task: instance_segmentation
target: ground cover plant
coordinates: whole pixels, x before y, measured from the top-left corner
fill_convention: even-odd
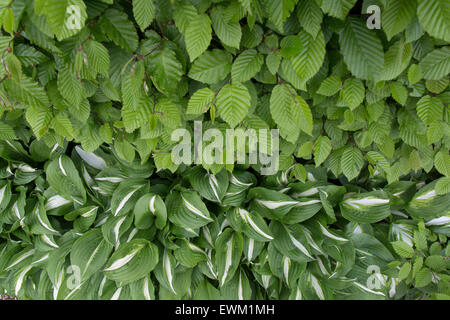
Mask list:
[[[450,0],[33,0],[0,0],[0,267],[0,294],[29,299],[449,299],[450,171],[449,83],[450,61]],[[275,158],[269,147],[257,151],[276,161],[276,171],[264,175],[264,157],[249,161],[254,150],[250,138],[235,152],[221,144],[215,144],[210,157],[198,155],[198,149],[211,151],[212,137],[202,139],[182,149],[182,164],[172,156],[182,140],[172,138],[181,129],[190,137],[210,131],[216,139],[232,128],[242,137],[249,132],[278,130],[279,136],[266,135],[262,144],[278,148]]]

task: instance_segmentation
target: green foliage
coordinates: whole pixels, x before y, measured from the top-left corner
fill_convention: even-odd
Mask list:
[[[0,291],[25,299],[450,299],[449,273],[450,133],[449,126],[450,0],[401,0],[379,1],[335,0],[231,0],[227,1],[157,0],[13,0],[0,2]],[[228,129],[279,129],[279,172],[270,176],[260,175],[261,163],[208,163],[202,158],[193,166],[175,163],[170,154],[176,143],[170,137],[179,127],[195,133],[194,121],[201,121],[204,127],[224,132]],[[381,5],[381,31],[367,28],[365,10],[369,4]],[[378,285],[373,289],[369,266],[379,266]],[[245,141],[243,154],[250,155],[249,144]],[[79,267],[79,285],[72,286],[76,274]]]

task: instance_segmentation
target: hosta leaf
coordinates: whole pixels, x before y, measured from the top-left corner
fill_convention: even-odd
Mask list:
[[[93,229],[84,234],[84,235],[75,241],[70,256],[72,265],[77,266],[80,270],[81,282],[87,281],[91,276],[102,268],[107,261],[112,250],[112,246],[104,240],[101,231],[98,229]]]
[[[270,224],[270,229],[272,233],[278,235],[272,242],[275,247],[284,255],[288,257],[292,260],[302,263],[314,260],[311,254],[308,242],[305,234],[299,226],[300,225],[294,225],[287,227],[280,223],[276,221],[272,221]]]
[[[272,234],[263,218],[256,212],[250,212],[242,208],[235,208],[230,211],[228,216],[231,224],[236,227],[238,231],[243,232],[247,236],[255,240],[260,241],[270,241],[274,239]]]
[[[169,220],[173,223],[181,227],[195,229],[204,226],[212,221],[208,209],[197,193],[193,191],[184,191],[182,192],[174,192],[169,195],[166,200],[166,204],[169,215]]]
[[[239,262],[242,254],[243,244],[242,236],[238,233],[232,231],[232,229],[228,228],[219,236],[215,243],[216,253],[215,259],[217,266],[220,286],[222,286],[227,282],[231,280],[239,265]]]
[[[104,272],[107,278],[116,281],[130,282],[138,280],[145,277],[147,274],[155,268],[159,260],[158,253],[158,249],[155,245],[144,239],[135,239],[121,245],[113,254],[106,265]]]
[[[162,229],[166,225],[167,217],[167,210],[164,202],[160,196],[151,193],[143,196],[136,202],[133,213],[135,217],[134,224],[139,229],[148,229],[154,224],[158,229]]]
[[[126,180],[121,182],[115,190],[112,196],[111,203],[111,211],[113,216],[122,216],[126,214],[131,211],[134,206],[135,202],[144,191],[144,190],[147,185],[145,181],[139,180]]]
[[[64,155],[61,156],[51,161],[46,169],[46,173],[48,181],[51,186],[58,194],[67,199],[71,199],[78,204],[83,204],[86,200],[86,192],[77,170],[71,159]]]
[[[383,191],[374,191],[367,193],[352,195],[341,202],[340,206],[342,214],[345,218],[351,221],[361,223],[372,223],[377,222],[389,216],[390,214],[389,198]]]

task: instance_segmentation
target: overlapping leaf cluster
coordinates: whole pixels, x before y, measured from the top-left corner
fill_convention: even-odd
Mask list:
[[[269,298],[274,299],[449,298],[449,198],[450,168],[449,141],[450,0],[170,0],[0,0],[1,37],[0,94],[0,288],[21,298],[62,299],[78,298],[103,299]],[[280,173],[266,178],[257,174],[261,165],[175,165],[170,153],[176,142],[171,140],[173,130],[184,127],[193,132],[193,120],[202,120],[204,128],[280,129]],[[381,7],[381,30],[368,29],[365,14],[371,4]]]

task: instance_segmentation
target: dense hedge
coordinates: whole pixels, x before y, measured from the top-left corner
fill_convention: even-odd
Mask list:
[[[450,61],[450,0],[75,0],[0,0],[0,55],[0,293],[27,299],[449,299],[450,171],[449,83]],[[194,121],[202,121],[203,130],[215,128],[224,133],[228,128],[280,130],[279,172],[269,176],[261,174],[262,163],[208,164],[205,159],[195,165],[174,163],[170,153],[177,144],[170,135],[181,127],[195,134]],[[228,149],[224,148],[217,156],[226,159]]]

